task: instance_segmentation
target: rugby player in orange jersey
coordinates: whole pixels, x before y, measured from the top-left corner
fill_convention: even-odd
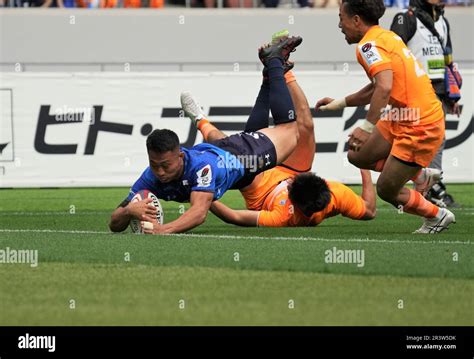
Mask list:
[[[339,100],[326,97],[317,102],[316,110],[332,110],[341,109],[347,106],[359,106],[370,105],[366,119],[362,125],[354,130],[350,136],[348,158],[351,163],[360,168],[378,170],[381,174],[377,182],[377,192],[379,197],[408,213],[424,217],[424,223],[415,233],[439,233],[455,221],[454,215],[447,209],[438,207],[426,200],[423,196],[440,177],[440,171],[424,168],[429,165],[443,141],[445,129],[443,109],[433,90],[430,80],[421,66],[399,36],[377,25],[385,10],[383,0],[343,0],[339,10],[339,27],[343,33],[348,44],[357,44],[356,53],[358,62],[362,65],[370,81],[368,85],[357,92]],[[410,179],[414,180],[417,191],[404,187]]]
[[[306,97],[297,83],[291,70],[285,74],[286,82],[295,107],[299,136],[299,140],[296,148],[283,164],[255,176],[252,182],[240,189],[246,203],[248,210],[234,210],[215,200],[211,206],[211,211],[226,222],[243,226],[267,226],[276,227],[299,226],[313,226],[317,225],[326,218],[339,214],[354,219],[365,220],[375,218],[375,194],[369,170],[362,170],[363,188],[362,197],[358,196],[348,187],[340,183],[327,181],[310,172],[315,152],[315,140],[313,122]],[[245,128],[245,132],[252,132],[268,126],[268,116],[269,110],[266,92],[266,83],[265,77],[254,108]],[[189,116],[197,125],[203,136],[205,141],[212,143],[226,136],[209,122],[201,111],[196,122],[196,116]],[[299,206],[301,199],[309,197],[313,200],[310,206]],[[292,64],[286,63],[286,69],[291,68]],[[199,105],[195,104],[191,108],[200,109]]]

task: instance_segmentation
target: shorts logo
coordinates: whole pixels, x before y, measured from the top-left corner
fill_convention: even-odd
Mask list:
[[[201,169],[196,173],[197,177],[197,183],[199,187],[208,187],[211,185],[212,179],[212,173],[211,166],[207,165]]]

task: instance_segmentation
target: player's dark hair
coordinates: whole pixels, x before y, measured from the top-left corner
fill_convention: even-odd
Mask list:
[[[330,203],[331,194],[326,181],[313,173],[303,173],[296,176],[289,187],[289,197],[293,204],[306,214],[318,212],[324,209]]]
[[[358,15],[366,24],[371,25],[379,25],[379,20],[383,15],[385,11],[385,6],[383,0],[342,0],[342,3],[345,4],[345,11],[351,16]]]
[[[176,133],[170,130],[166,129],[155,129],[147,138],[146,144],[148,152],[149,150],[159,153],[163,153],[175,150],[180,145],[179,139]]]

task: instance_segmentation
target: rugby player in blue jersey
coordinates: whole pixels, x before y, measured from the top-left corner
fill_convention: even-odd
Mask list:
[[[259,56],[265,67],[264,71],[269,81],[269,103],[275,125],[273,128],[265,128],[256,132],[244,132],[227,137],[209,144],[204,142],[189,149],[181,147],[178,136],[172,131],[165,129],[153,131],[148,137],[146,142],[149,160],[149,165],[132,187],[128,196],[112,214],[109,226],[113,232],[120,232],[126,229],[132,218],[153,223],[153,230],[146,230],[146,233],[164,234],[185,232],[203,223],[213,201],[219,199],[228,189],[240,189],[250,184],[256,175],[285,161],[295,148],[298,140],[298,131],[294,106],[284,78],[284,72],[288,67],[288,59],[290,54],[302,41],[301,37],[286,37],[275,43],[259,50]],[[181,202],[190,202],[191,206],[181,217],[167,224],[159,225],[154,217],[156,210],[148,199],[131,203],[133,197],[139,190],[150,190],[160,199]],[[187,94],[183,94],[181,100],[187,115],[199,114],[200,110],[193,111],[192,104],[196,102]]]

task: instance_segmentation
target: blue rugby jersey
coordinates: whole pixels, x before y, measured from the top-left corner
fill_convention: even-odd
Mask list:
[[[240,161],[232,154],[218,147],[205,143],[201,143],[189,149],[182,147],[180,149],[184,154],[184,170],[183,175],[180,179],[167,183],[161,183],[148,166],[132,187],[126,201],[131,201],[134,195],[141,190],[147,189],[152,192],[159,198],[168,201],[185,202],[189,202],[192,191],[202,191],[214,193],[214,200],[218,200],[229,189],[244,176],[244,168]]]

